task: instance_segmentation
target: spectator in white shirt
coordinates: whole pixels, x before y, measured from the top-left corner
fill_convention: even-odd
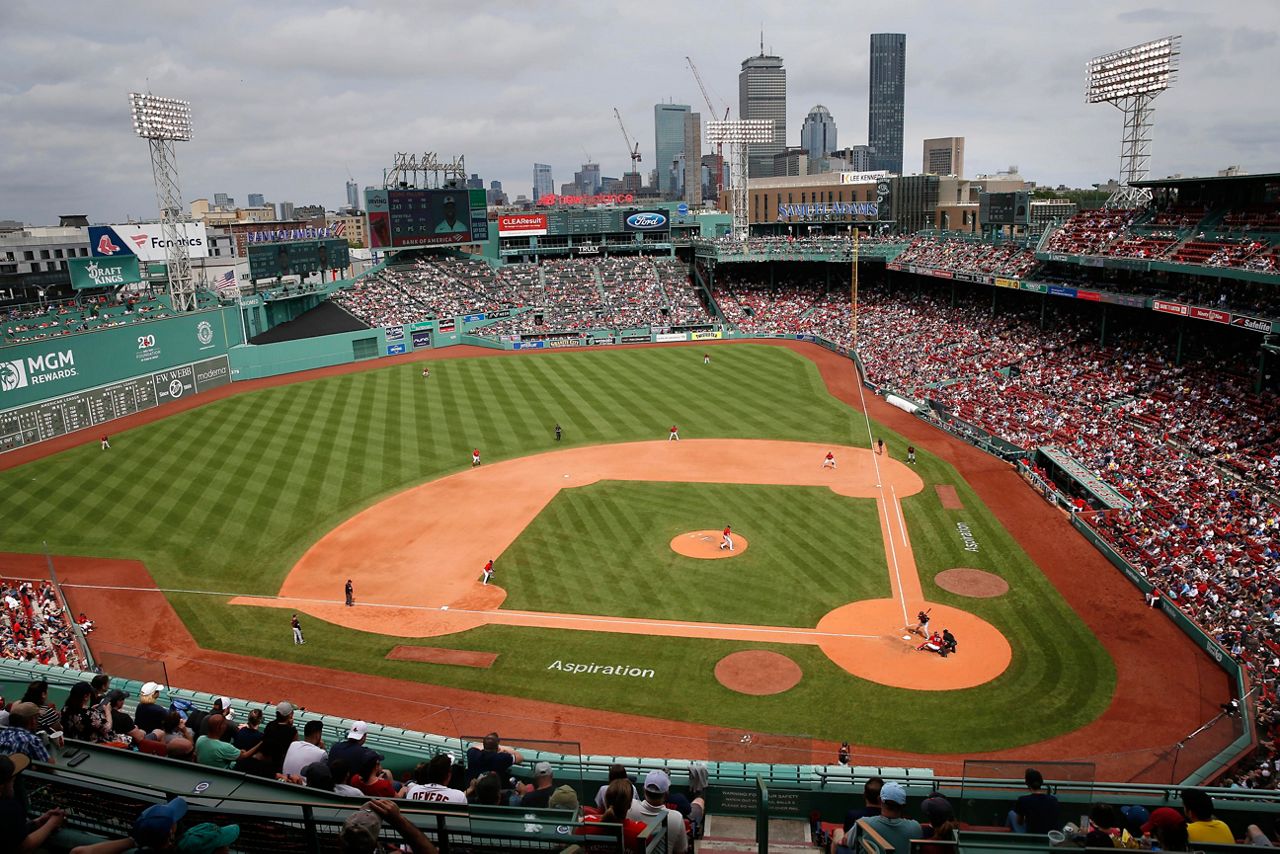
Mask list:
[[[403,798],[430,803],[446,803],[467,804],[466,793],[450,786],[453,770],[453,760],[449,753],[439,753],[427,763],[421,763],[414,769],[412,782],[405,787],[401,794]]]
[[[312,763],[326,760],[326,751],[323,739],[323,724],[319,719],[306,722],[303,740],[292,742],[288,747],[281,771],[287,777],[304,777],[302,770]]]

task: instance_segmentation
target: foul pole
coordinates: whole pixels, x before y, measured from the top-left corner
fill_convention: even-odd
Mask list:
[[[857,343],[857,321],[858,299],[858,264],[860,232],[856,225],[851,227],[853,239],[852,243],[851,264],[851,339],[853,347],[856,351]]]

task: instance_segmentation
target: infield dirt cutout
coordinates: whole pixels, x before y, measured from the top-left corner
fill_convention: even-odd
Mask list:
[[[324,535],[292,568],[276,597],[234,597],[231,604],[293,609],[348,628],[400,637],[437,637],[493,624],[632,634],[815,645],[848,673],[885,685],[922,690],[949,690],[980,685],[1004,673],[1013,652],[1003,634],[973,613],[925,602],[899,500],[924,489],[919,476],[904,464],[866,449],[813,443],[738,439],[692,440],[597,445],[538,454],[470,468],[406,490],[360,512]],[[826,486],[839,495],[876,500],[893,598],[838,605],[812,628],[722,624],[503,609],[501,554],[562,489],[587,485],[602,480]],[[904,628],[925,608],[932,608],[935,628],[948,627],[959,640],[959,653],[946,659],[916,649],[919,639],[904,640]],[[344,607],[342,589],[346,578],[354,579],[356,606]],[[480,584],[482,566],[497,557],[495,577],[488,586]],[[820,462],[833,449],[842,463],[838,470],[823,469]]]
[[[749,546],[747,539],[736,532],[730,535],[734,545],[732,550],[720,547],[722,540],[722,530],[699,530],[678,535],[670,541],[670,548],[678,554],[688,557],[702,559],[720,559],[734,557],[746,551]]]
[[[935,577],[935,583],[943,589],[958,595],[976,598],[994,598],[1002,595],[1010,589],[1007,581],[998,575],[982,570],[970,568],[952,568],[939,573]]]
[[[763,650],[744,650],[727,655],[716,664],[714,671],[716,679],[725,687],[738,693],[761,696],[783,693],[798,684],[802,677],[802,670],[793,660],[781,654]]]

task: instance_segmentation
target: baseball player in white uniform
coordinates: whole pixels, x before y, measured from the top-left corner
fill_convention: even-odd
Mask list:
[[[731,534],[731,527],[727,524],[722,533],[722,541],[719,547],[721,551],[727,549],[730,551],[734,551],[734,543]]]
[[[836,469],[836,461],[833,452],[828,452],[822,464],[822,468],[826,469],[827,468]]]

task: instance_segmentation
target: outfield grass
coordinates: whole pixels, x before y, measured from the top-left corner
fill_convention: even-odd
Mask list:
[[[410,364],[244,394],[115,436],[109,453],[90,444],[0,474],[4,506],[0,550],[39,551],[45,539],[53,553],[141,559],[164,588],[272,595],[302,552],[337,523],[397,490],[466,467],[473,445],[490,461],[553,449],[553,424],[563,425],[565,446],[662,438],[674,421],[685,438],[736,437],[867,444],[865,420],[828,394],[813,363],[786,350],[754,344],[717,348],[710,367],[695,347],[556,353],[438,362],[425,382]],[[1114,688],[1114,668],[1102,647],[950,467],[921,452],[925,492],[903,503],[928,596],[975,610],[1007,634],[1015,650],[1010,670],[984,687],[937,694],[890,689],[850,677],[814,648],[776,647],[802,664],[806,677],[798,687],[775,697],[749,698],[726,691],[710,675],[716,659],[733,650],[774,646],[491,626],[423,644],[502,652],[492,671],[383,660],[398,640],[309,621],[307,647],[292,646],[286,617],[275,610],[227,606],[221,597],[172,593],[173,605],[203,646],[237,652],[370,673],[732,727],[800,734],[929,752],[985,750],[1032,742],[1081,726],[1102,712]],[[652,583],[655,606],[674,596],[719,622],[762,606],[769,611],[745,622],[800,621],[830,594],[841,603],[864,595],[844,584],[836,593],[811,561],[799,557],[773,575],[773,597],[765,576],[744,587],[693,571],[690,578]],[[564,553],[584,546],[576,539],[559,545],[517,542],[503,564],[512,606],[568,595],[597,597],[595,613],[611,613],[593,566]],[[948,566],[976,566],[1000,573],[1014,588],[1003,599],[955,601],[932,586],[933,573]],[[681,485],[668,498],[690,511],[707,502],[735,501],[771,529],[762,546],[777,532],[750,487]],[[546,671],[554,659],[630,663],[657,671],[645,687]],[[627,499],[619,498],[612,519],[675,525]],[[943,512],[930,486],[955,483],[968,510]],[[591,513],[586,489],[568,491],[552,504]],[[969,523],[982,546],[977,555],[963,551],[954,521]],[[786,503],[850,501],[788,488]],[[584,541],[597,544],[621,533],[606,525]],[[512,573],[506,560],[526,561],[531,573]],[[877,426],[892,450],[906,443]],[[638,495],[637,484],[598,486]]]

